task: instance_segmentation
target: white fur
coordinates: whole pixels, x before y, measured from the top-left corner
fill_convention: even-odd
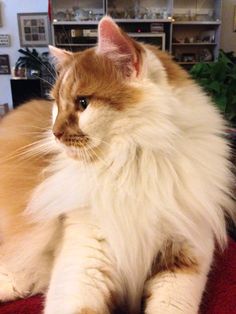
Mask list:
[[[195,298],[189,300],[193,309],[190,313],[196,313],[204,286],[212,255],[213,247],[209,247],[207,238],[215,236],[222,246],[226,240],[226,234],[223,207],[229,204],[229,187],[231,180],[228,158],[229,150],[226,142],[223,138],[224,123],[208,99],[196,85],[191,82],[184,86],[174,88],[168,84],[166,74],[160,62],[151,52],[147,51],[143,71],[139,78],[132,80],[130,84],[142,90],[144,95],[141,102],[123,112],[101,111],[89,107],[81,116],[80,128],[92,137],[96,135],[99,144],[104,142],[108,145],[105,157],[85,166],[80,162],[71,159],[62,154],[55,163],[52,175],[37,188],[27,209],[38,220],[52,218],[75,209],[82,213],[87,210],[95,219],[97,224],[104,234],[109,247],[103,253],[107,252],[114,257],[118,274],[121,279],[121,295],[126,293],[129,299],[131,309],[136,310],[153,260],[165,241],[170,238],[176,241],[186,241],[194,251],[200,264],[202,255],[206,261],[205,271],[199,275],[178,274],[175,278],[176,283],[172,287],[173,275],[165,275],[166,282],[156,300],[148,306],[147,313],[155,313],[164,299],[171,298],[179,290],[176,296],[184,298],[187,290],[192,288]],[[71,286],[75,273],[74,267],[62,276],[65,263],[80,269],[79,274],[84,275],[79,262],[86,252],[75,247],[67,241],[56,265],[48,297],[49,304],[45,313],[54,313],[52,304],[57,303],[61,282],[78,296],[82,293],[81,299],[68,300],[66,306],[74,308],[83,306],[89,303],[79,280]],[[81,238],[81,228],[67,227],[71,239]],[[176,309],[167,310],[164,304],[161,313],[177,313]],[[87,223],[82,214],[79,226]],[[154,279],[157,287],[161,281],[162,277]],[[63,309],[62,314],[73,312]],[[77,266],[73,262],[73,255],[77,262]],[[98,303],[99,292],[96,296]]]
[[[132,79],[129,84],[143,92],[143,96],[138,103],[121,111],[105,108],[101,110],[89,106],[80,116],[80,129],[91,137],[93,147],[99,146],[106,154],[89,164],[69,158],[61,148],[52,165],[46,170],[50,175],[34,192],[25,213],[31,215],[35,221],[40,222],[55,219],[62,214],[66,215],[62,245],[58,251],[47,298],[45,314],[71,314],[88,307],[107,313],[105,300],[114,289],[122,301],[127,296],[132,314],[139,309],[141,296],[154,259],[166,240],[173,239],[178,243],[186,242],[200,265],[199,274],[179,273],[174,277],[168,273],[156,277],[146,285],[146,290],[150,289],[155,297],[147,307],[146,314],[163,313],[178,313],[177,309],[166,305],[169,301],[191,303],[191,312],[184,307],[185,313],[196,314],[212,258],[214,236],[223,247],[226,240],[225,220],[223,208],[229,208],[230,203],[229,190],[232,179],[228,160],[229,150],[227,143],[223,137],[224,127],[223,121],[208,99],[198,87],[190,81],[179,87],[169,85],[165,71],[160,61],[150,51],[146,50],[143,69],[138,78]],[[103,274],[104,267],[109,276]]]

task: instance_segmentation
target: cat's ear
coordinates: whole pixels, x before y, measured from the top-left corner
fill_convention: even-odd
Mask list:
[[[142,49],[140,45],[129,38],[109,16],[103,17],[98,26],[98,43],[97,52],[109,58],[114,61],[126,76],[130,76],[134,74],[137,76],[139,74],[141,63],[141,51]]]
[[[61,67],[59,66],[63,64],[72,58],[73,53],[62,49],[57,48],[53,46],[50,45],[48,46],[51,57],[52,57],[55,64],[59,69]]]

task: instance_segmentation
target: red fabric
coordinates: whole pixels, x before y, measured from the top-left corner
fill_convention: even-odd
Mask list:
[[[212,269],[202,304],[201,314],[236,314],[236,242],[230,239],[228,248],[223,255],[218,255],[212,268]],[[34,296],[24,300],[19,300],[14,302],[10,302],[0,305],[0,314],[37,314],[41,313],[43,305],[43,298],[40,296]]]
[[[202,304],[202,314],[236,314],[236,242],[230,239],[228,249],[222,254],[217,256],[212,268],[206,289]]]

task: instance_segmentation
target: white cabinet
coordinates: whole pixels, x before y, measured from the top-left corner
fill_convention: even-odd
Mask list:
[[[219,49],[221,18],[221,0],[198,0],[194,1],[180,0],[174,0],[173,15],[172,49],[172,53],[175,57],[176,61],[184,65],[190,65],[200,61],[214,61],[218,55]]]
[[[172,53],[178,63],[190,65],[200,61],[213,61],[218,56],[221,19],[221,0],[131,0],[133,1],[122,0],[51,0],[52,12],[52,22],[53,44],[60,47],[74,51],[80,50],[95,45],[97,40],[97,26],[98,22],[104,14],[108,14],[113,17],[116,21],[125,31],[138,40],[159,46],[161,50],[166,50]]]

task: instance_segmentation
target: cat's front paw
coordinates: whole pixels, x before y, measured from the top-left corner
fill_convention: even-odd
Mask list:
[[[58,308],[54,310],[50,310],[50,311],[47,309],[46,308],[44,314],[50,314],[48,313],[52,314],[56,313],[71,314],[110,314],[110,313],[106,311],[104,312],[105,311],[100,311],[87,307],[85,308],[83,308],[79,310],[74,311],[72,310],[66,310],[66,313],[64,309],[62,312]]]
[[[29,295],[29,291],[26,291],[17,285],[14,278],[14,275],[8,271],[7,270],[5,267],[1,266],[0,267],[0,302],[5,302],[14,300],[20,298],[24,298]]]
[[[0,302],[4,302],[13,300],[17,298],[13,283],[13,281],[10,274],[6,271],[6,269],[0,266]]]
[[[71,299],[67,299],[67,302],[64,298],[63,302],[59,301],[57,302],[46,302],[46,306],[44,310],[44,314],[111,314],[108,308],[109,307],[102,307],[102,308],[90,305],[86,306],[75,304]]]

